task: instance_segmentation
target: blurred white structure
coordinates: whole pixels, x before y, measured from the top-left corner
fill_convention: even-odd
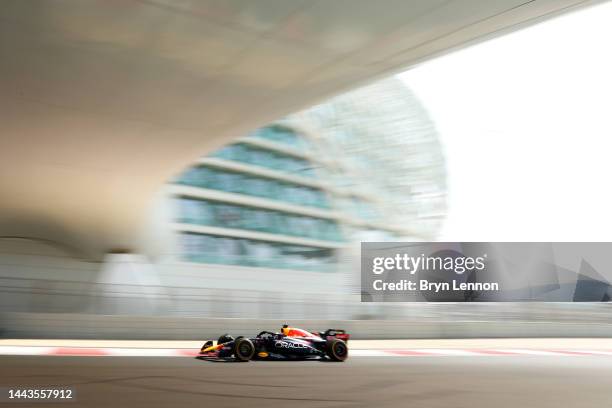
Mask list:
[[[154,313],[181,316],[353,316],[361,313],[337,291],[347,283],[346,275],[235,266],[205,266],[162,256],[174,244],[166,231],[165,205],[153,201],[165,181],[192,160],[272,120],[455,49],[598,1],[564,0],[516,0],[453,2],[442,0],[357,0],[349,2],[231,1],[170,2],[164,1],[107,2],[84,0],[76,2],[7,0],[1,3],[2,21],[0,28],[0,95],[0,192],[0,306],[6,312],[106,313],[99,300],[114,313]],[[419,180],[419,163],[438,163],[439,156],[414,158],[409,150],[397,149],[392,140],[385,140],[403,159],[389,169],[402,177],[381,176],[379,163],[359,172],[360,166],[347,165],[357,181],[370,178],[395,195],[387,197],[380,206],[382,213],[400,217],[400,229],[386,218],[384,227],[373,229],[420,239],[435,235],[443,207],[440,172],[425,183]],[[365,133],[358,142],[339,144],[357,158]],[[426,204],[424,208],[402,201],[410,187],[408,196]],[[148,306],[134,309],[145,292]],[[372,160],[377,147],[360,156]],[[367,108],[358,108],[354,120],[367,113]],[[415,143],[415,151],[434,142]],[[126,262],[114,256],[132,254]],[[410,170],[408,186],[402,178]],[[157,277],[140,277],[155,272]]]
[[[238,279],[259,292],[256,297],[266,298],[270,290],[290,294],[279,303],[294,304],[292,313],[300,317],[315,317],[308,310],[320,304],[323,296],[340,300],[341,311],[332,312],[328,317],[345,318],[359,310],[359,246],[361,241],[435,240],[445,213],[445,169],[437,133],[426,112],[412,93],[400,80],[390,78],[287,117],[252,133],[200,160],[175,180],[168,190],[175,202],[178,256],[190,269],[201,271],[184,284],[208,288],[214,275],[220,289],[231,291]],[[237,301],[234,297],[226,302],[218,301],[220,309],[231,310]],[[316,309],[318,315],[331,313]],[[176,282],[176,276],[165,277]]]
[[[17,302],[16,311],[87,312],[101,314],[137,314],[212,317],[293,318],[346,318],[375,313],[359,303],[359,243],[363,240],[433,240],[439,230],[445,207],[445,181],[444,164],[434,127],[423,108],[401,81],[391,78],[336,98],[257,130],[208,156],[203,157],[169,184],[165,196],[160,197],[155,225],[167,231],[159,258],[153,265],[145,257],[121,252],[107,255],[103,263],[85,278],[73,265],[55,272],[51,285],[55,289],[47,293],[49,304],[26,301],[38,296],[34,292],[41,275],[29,276],[31,256],[20,259],[20,273],[4,273],[24,288],[19,294],[6,294],[2,308],[10,311]],[[79,284],[82,303],[64,302],[63,298],[71,295],[74,282]],[[25,240],[20,240],[21,247],[32,246]],[[400,316],[404,308],[393,306]],[[40,263],[46,262],[42,251]]]
[[[155,257],[160,249],[149,227],[152,199],[166,180],[199,155],[215,150],[232,139],[270,121],[453,50],[597,1],[569,0],[480,0],[458,1],[437,0],[267,1],[172,1],[166,0],[122,2],[89,0],[69,2],[58,0],[35,1],[3,0],[0,6],[0,61],[0,147],[0,235],[49,240],[74,249],[82,257],[100,262],[108,252],[127,251]]]
[[[395,78],[390,78],[334,98],[327,102],[290,116],[286,122],[306,131],[316,142],[316,155],[333,164],[327,176],[336,186],[347,188],[370,202],[369,208],[354,208],[354,204],[347,200],[338,201],[340,211],[352,213],[356,210],[359,216],[384,227],[379,230],[393,232],[387,238],[410,240],[431,240],[436,238],[446,213],[446,178],[444,160],[437,132],[433,123],[423,106],[410,89]],[[384,240],[385,235],[371,235],[371,238],[380,237]],[[368,235],[354,238],[358,242]]]

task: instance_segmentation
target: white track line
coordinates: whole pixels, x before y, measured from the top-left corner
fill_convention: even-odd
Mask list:
[[[419,353],[436,355],[449,356],[476,356],[481,355],[471,350],[455,349],[439,349],[427,348],[425,349],[412,349],[408,350]]]
[[[49,355],[54,348],[54,347],[27,346],[0,346],[0,355]]]
[[[525,349],[505,349],[502,351],[507,351],[507,352],[519,355],[526,355],[549,356],[566,356],[570,354],[565,354],[559,351],[559,352],[552,350]]]
[[[115,356],[123,356],[146,357],[152,357],[175,356],[182,356],[179,349],[148,348],[108,348],[103,350],[108,351],[108,355]]]
[[[379,357],[388,356],[390,355],[383,350],[356,349],[349,349],[349,355],[352,357]]]
[[[578,353],[588,355],[603,355],[612,356],[612,351],[600,350],[592,350],[574,349],[576,350],[571,349],[567,349],[565,350],[561,350],[570,353],[575,352],[573,353]]]
[[[491,357],[502,356],[549,356],[562,357],[598,355],[599,356],[612,356],[612,350],[560,349],[556,350],[548,349],[455,349],[420,348],[418,349],[395,349],[391,350],[373,349],[354,349],[349,352],[351,357],[464,357],[487,356]],[[146,348],[109,347],[105,348],[79,347],[54,347],[32,346],[0,346],[0,355],[63,356],[121,356],[144,357],[196,357],[198,349]]]

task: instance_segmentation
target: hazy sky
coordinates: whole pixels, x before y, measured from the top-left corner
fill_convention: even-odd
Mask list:
[[[431,114],[441,135],[448,167],[449,187],[449,214],[441,239],[455,241],[612,241],[612,2],[563,16],[431,61],[414,68],[400,76],[417,94]]]

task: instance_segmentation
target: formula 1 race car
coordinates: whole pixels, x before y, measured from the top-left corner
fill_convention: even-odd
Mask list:
[[[350,335],[343,330],[331,329],[314,334],[304,330],[283,325],[280,333],[274,333],[267,331],[261,331],[254,339],[241,336],[234,338],[227,334],[222,335],[215,345],[211,339],[203,345],[198,358],[203,359],[234,359],[238,361],[261,360],[291,360],[328,359],[334,361],[345,361],[348,356],[348,342]]]

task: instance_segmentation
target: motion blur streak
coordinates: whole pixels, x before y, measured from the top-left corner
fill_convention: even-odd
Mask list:
[[[292,407],[399,407],[404,406],[441,407],[487,407],[508,408],[525,407],[554,408],[563,407],[600,408],[608,405],[610,388],[612,384],[612,358],[583,356],[557,358],[533,356],[525,357],[470,357],[364,358],[350,360],[345,363],[291,362],[212,363],[186,358],[146,358],[24,357],[0,357],[0,364],[3,368],[0,383],[18,386],[47,384],[76,387],[77,403],[69,406],[89,407],[126,406],[159,407],[173,406],[190,407],[212,406],[217,407],[268,407],[272,404],[288,404]]]
[[[239,335],[264,320],[269,330],[286,321],[340,323],[360,337],[456,336],[561,334],[603,336],[612,330],[603,307],[565,309],[564,305],[545,306],[500,305],[465,309],[455,305],[426,306],[364,305],[359,302],[357,242],[364,240],[435,240],[446,212],[446,167],[435,127],[416,96],[397,79],[372,82],[446,52],[598,1],[566,0],[515,0],[458,2],[437,0],[335,2],[237,1],[168,2],[164,1],[102,2],[90,0],[32,2],[7,0],[2,3],[0,54],[1,89],[0,204],[0,335],[6,337],[150,338],[197,338],[229,325]],[[170,181],[180,212],[176,214],[155,199],[166,181]]]

